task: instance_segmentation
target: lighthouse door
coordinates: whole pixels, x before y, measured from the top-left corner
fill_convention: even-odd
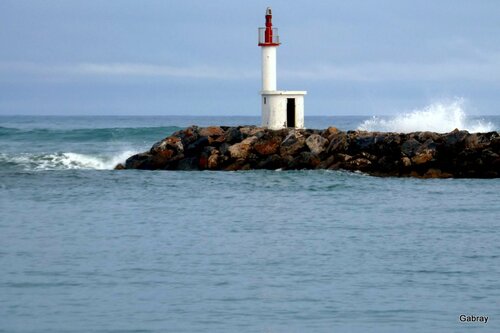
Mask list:
[[[287,101],[287,127],[295,127],[295,98],[288,98]]]

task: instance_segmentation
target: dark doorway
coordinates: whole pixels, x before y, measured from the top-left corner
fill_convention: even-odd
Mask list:
[[[293,98],[288,98],[287,101],[287,127],[295,127],[295,99]]]

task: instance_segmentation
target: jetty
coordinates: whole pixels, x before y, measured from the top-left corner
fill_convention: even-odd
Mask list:
[[[416,177],[427,178],[496,178],[500,176],[500,135],[496,131],[485,133],[471,133],[457,129],[449,133],[420,132],[404,133],[352,131],[342,131],[332,127],[322,130],[289,128],[277,130],[253,126],[239,126],[235,127],[219,126],[203,127],[191,126],[173,134],[154,144],[150,150],[132,156],[123,164],[117,165],[115,169],[170,170],[215,170],[228,171],[261,169],[282,170],[319,169],[357,171],[376,176]]]

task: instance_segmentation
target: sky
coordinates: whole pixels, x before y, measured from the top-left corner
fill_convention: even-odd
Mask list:
[[[282,44],[278,50],[278,90],[308,90],[305,102],[305,115],[390,115],[424,107],[434,102],[462,98],[467,101],[468,113],[474,115],[500,115],[500,1],[438,0],[434,1],[378,0],[323,1],[257,0],[105,0],[1,0],[0,5],[0,115],[260,115],[260,49],[257,45],[257,28],[264,25],[265,7],[272,6],[274,26],[278,28]]]

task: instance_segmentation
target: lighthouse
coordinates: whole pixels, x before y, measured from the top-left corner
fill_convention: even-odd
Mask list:
[[[262,126],[271,129],[294,128],[304,128],[304,97],[307,91],[295,91],[277,90],[277,48],[281,45],[277,28],[273,28],[272,21],[272,11],[269,6],[266,10],[265,21],[266,19],[265,27],[259,28],[259,33],[258,44],[262,50],[262,87],[261,91],[262,119]]]

